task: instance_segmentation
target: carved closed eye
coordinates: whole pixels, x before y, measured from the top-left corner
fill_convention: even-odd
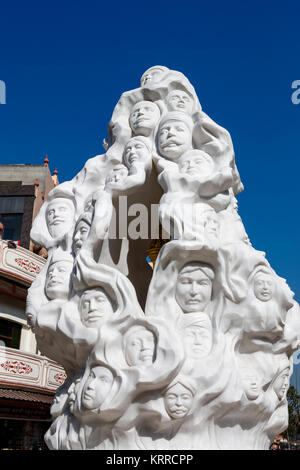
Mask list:
[[[189,400],[190,399],[190,395],[186,394],[185,394],[180,397],[184,400]]]

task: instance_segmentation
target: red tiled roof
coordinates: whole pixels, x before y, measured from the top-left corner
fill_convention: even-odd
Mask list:
[[[31,392],[20,390],[6,389],[0,388],[0,398],[4,398],[11,399],[29,401],[34,402],[45,403],[49,403],[49,405],[52,401],[54,396],[44,395],[39,393]]]

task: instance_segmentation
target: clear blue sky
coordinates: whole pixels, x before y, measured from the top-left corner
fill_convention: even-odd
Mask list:
[[[286,279],[300,301],[299,197],[300,149],[300,105],[291,104],[292,82],[300,78],[300,1],[277,2],[273,0],[233,1],[139,1],[53,1],[2,2],[0,9],[0,80],[5,81],[7,89],[7,105],[0,105],[0,164],[23,163],[42,164],[45,154],[49,156],[51,170],[57,167],[60,181],[71,179],[82,167],[86,159],[103,152],[102,143],[112,111],[122,92],[137,87],[142,73],[150,66],[158,64],[183,72],[194,85],[205,112],[230,132],[234,143],[237,164],[246,190],[239,197],[239,210],[254,248],[266,252],[268,260],[279,275]]]

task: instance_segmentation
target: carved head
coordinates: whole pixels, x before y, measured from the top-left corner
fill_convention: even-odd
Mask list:
[[[71,275],[73,268],[73,263],[74,261],[72,256],[68,254],[63,255],[61,251],[58,255],[53,257],[51,262],[48,268],[45,286],[45,292],[48,299],[53,300],[55,299],[66,300],[68,299],[70,288]]]
[[[181,90],[173,90],[171,91],[170,91],[166,98],[167,107],[169,111],[179,111],[184,112],[190,115],[192,113],[193,109],[193,101],[190,95],[188,95],[185,91]]]
[[[261,383],[261,381],[257,372],[253,369],[249,367],[241,367],[240,369],[240,373],[243,387],[246,395],[249,400],[256,400],[259,396],[262,390]]]
[[[142,136],[137,136],[130,139],[125,146],[123,154],[123,162],[129,170],[132,164],[141,164],[144,166],[151,161],[151,143],[146,137]]]
[[[189,116],[181,112],[170,112],[161,119],[157,133],[157,143],[159,154],[170,160],[178,161],[179,157],[188,150],[192,149],[192,143],[193,121]]]
[[[183,342],[185,350],[187,357],[191,358],[196,360],[206,355],[210,352],[212,345],[212,327],[209,318],[205,315],[206,318],[201,322],[196,322],[186,327],[183,332]]]
[[[86,240],[89,234],[91,225],[91,217],[85,216],[80,217],[80,218],[76,224],[73,239],[73,245],[75,254],[77,254],[80,250],[84,241]]]
[[[113,183],[118,183],[124,181],[125,179],[128,175],[128,169],[125,165],[121,164],[116,164],[108,174],[106,178],[106,184]]]
[[[214,168],[214,163],[211,157],[206,152],[196,149],[186,151],[179,159],[178,164],[179,168],[181,172],[187,174],[191,176],[198,176],[203,177],[207,176],[211,174]]]
[[[273,388],[279,400],[282,400],[285,396],[288,389],[289,385],[290,367],[287,367],[279,373],[273,384]]]
[[[72,227],[74,222],[75,208],[73,203],[70,199],[64,198],[54,198],[48,205],[46,211],[46,222],[50,235],[54,238],[63,236],[70,231]]]
[[[129,118],[129,123],[131,128],[134,135],[141,135],[147,137],[151,135],[155,128],[160,118],[160,111],[157,105],[150,101],[140,101],[134,105],[131,111]]]
[[[97,287],[96,288],[92,288],[85,291],[82,293],[79,303],[79,308],[81,320],[84,325],[89,328],[94,328],[99,326],[104,320],[108,318],[113,314],[113,310],[112,303],[110,299],[102,287]]]
[[[211,266],[200,262],[192,262],[187,264],[180,270],[177,281],[175,295],[176,301],[182,309],[184,313],[197,312],[203,312],[211,301],[212,293],[212,285],[214,277],[214,271]]]
[[[113,385],[114,377],[110,369],[99,365],[94,365],[90,370],[89,376],[88,376],[82,391],[82,403],[83,407],[89,410],[94,410],[100,408],[104,402],[108,395]]]
[[[220,225],[217,213],[215,211],[212,207],[208,206],[206,206],[205,210],[202,211],[201,217],[203,221],[204,231],[207,236],[209,236],[218,237]]]
[[[146,85],[156,83],[159,79],[163,73],[169,70],[167,67],[163,66],[153,66],[146,70],[143,74],[141,78],[140,83],[141,87],[146,86]]]
[[[253,283],[253,287],[254,293],[257,299],[263,302],[266,302],[272,299],[273,295],[275,291],[275,282],[274,277],[270,271],[261,269],[263,270],[257,272],[254,277]]]
[[[123,348],[126,361],[130,366],[143,366],[150,365],[153,363],[155,351],[155,337],[152,331],[141,325],[137,325],[128,329],[124,336],[123,341]]]
[[[167,412],[171,418],[176,419],[183,418],[188,415],[191,410],[193,404],[194,396],[196,392],[195,388],[188,382],[181,380],[175,380],[163,391],[164,402],[165,406]]]

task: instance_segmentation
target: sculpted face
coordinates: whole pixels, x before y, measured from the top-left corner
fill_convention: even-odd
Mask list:
[[[48,204],[46,212],[46,221],[47,225],[50,235],[54,238],[65,235],[68,231],[69,232],[73,224],[75,211],[74,204],[70,200],[63,198],[57,198]]]
[[[257,373],[253,370],[249,368],[243,368],[245,369],[241,369],[241,376],[242,382],[244,389],[246,395],[249,400],[253,400],[257,399],[261,392],[260,380]]]
[[[264,272],[260,272],[258,273],[257,273],[254,279],[254,293],[257,298],[263,302],[266,302],[272,299],[274,292],[275,288],[275,284],[274,280],[270,274],[262,273]]]
[[[118,164],[111,170],[106,179],[106,183],[115,183],[122,182],[128,175],[128,169],[122,164]]]
[[[150,136],[157,124],[160,118],[160,111],[157,105],[150,101],[141,101],[134,105],[129,118],[129,123],[134,135]]]
[[[109,318],[113,313],[113,309],[110,301],[103,289],[99,287],[99,288],[92,289],[85,291],[81,297],[79,304],[80,315],[82,323],[87,327],[93,328],[98,326],[102,323],[104,319]]]
[[[161,155],[171,160],[177,160],[183,153],[192,148],[192,134],[188,126],[183,122],[179,120],[167,120],[160,127],[158,131],[158,148]]]
[[[198,312],[203,312],[210,302],[212,294],[212,281],[200,268],[194,267],[191,270],[188,265],[183,268],[179,274],[176,286],[175,297],[177,302],[182,309],[184,313]]]
[[[180,383],[178,382],[173,386],[168,389],[164,396],[164,401],[166,410],[170,417],[174,419],[182,418],[186,416],[190,412],[193,402],[193,395],[190,390]]]
[[[154,354],[155,348],[155,341],[154,334],[149,330],[142,326],[141,327],[129,329],[126,335],[124,343],[124,350],[125,356],[127,363],[131,366],[139,366],[151,365],[153,361]]]
[[[138,139],[134,138],[129,140],[125,147],[123,157],[125,165],[129,168],[134,164],[145,164],[151,158],[150,153],[145,143]]]
[[[82,394],[82,404],[85,408],[89,410],[93,410],[101,407],[101,406],[107,397],[111,389],[113,382],[114,378],[112,372],[108,368],[100,366],[94,366],[91,370],[89,375],[84,386]]]
[[[192,113],[193,105],[192,99],[191,98],[186,92],[179,90],[172,90],[167,96],[166,100],[168,109],[170,111],[181,111],[190,114]]]
[[[140,83],[142,87],[151,83],[151,84],[157,82],[162,73],[168,69],[164,67],[153,67],[149,69],[142,75]]]
[[[185,153],[180,159],[178,163],[180,171],[191,176],[202,176],[202,177],[210,175],[212,173],[214,165],[212,158],[205,152],[194,150]]]
[[[90,225],[84,220],[81,220],[78,224],[76,228],[75,233],[73,239],[74,252],[77,254],[82,246],[83,242],[87,239],[90,229]]]
[[[50,300],[58,299],[67,300],[69,293],[70,276],[73,269],[73,263],[68,261],[62,260],[64,261],[58,261],[51,264],[48,269],[45,287],[45,291],[47,296]]]
[[[210,352],[212,344],[212,333],[211,328],[207,325],[192,325],[185,328],[183,340],[186,354],[189,358],[197,359],[204,356]]]
[[[214,210],[207,210],[203,215],[204,221],[204,225],[205,233],[209,236],[211,236],[218,237],[219,231],[219,226],[220,226],[217,214]]]
[[[281,372],[274,382],[273,387],[275,392],[279,399],[280,400],[282,400],[286,394],[289,384],[289,368],[287,368]]]
[[[80,382],[80,379],[75,379],[77,380],[70,385],[68,392],[68,400],[69,406],[71,413],[73,413],[75,405],[76,395],[76,389]]]

